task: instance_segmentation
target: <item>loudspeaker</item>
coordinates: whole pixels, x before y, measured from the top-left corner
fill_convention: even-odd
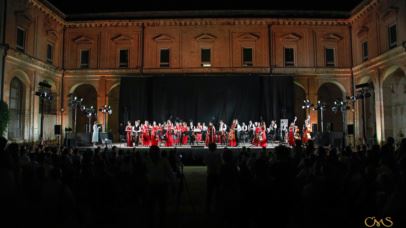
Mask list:
[[[57,135],[61,135],[61,125],[54,125],[54,134]]]
[[[347,132],[349,135],[353,135],[354,133],[354,125],[352,124],[348,124],[347,127]]]

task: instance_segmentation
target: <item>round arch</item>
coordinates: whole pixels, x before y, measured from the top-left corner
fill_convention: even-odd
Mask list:
[[[393,65],[385,69],[383,75],[382,80],[382,84],[384,83],[387,78],[397,71],[402,71],[406,76],[406,68],[402,67],[398,65]]]
[[[342,94],[343,98],[345,96],[346,92],[346,90],[344,86],[339,82],[335,80],[330,80],[332,81],[324,81],[321,83],[320,83],[318,88],[317,89],[318,92],[322,86],[326,84],[330,84],[328,83],[336,85],[340,90]]]
[[[96,89],[92,84],[86,83],[78,83],[73,86],[70,91],[77,96],[83,98],[83,103],[81,104],[87,107],[92,106],[96,108],[97,110],[97,98],[98,94]],[[89,121],[85,114],[79,110],[77,111],[76,130],[78,133],[82,133],[86,132],[89,127],[88,121],[89,123]],[[73,113],[71,111],[69,112],[72,122],[73,123],[74,123]],[[91,122],[95,120],[96,118],[97,117],[92,117]],[[74,124],[72,124],[72,128],[73,126]]]
[[[323,113],[323,131],[343,132],[343,120],[342,116],[340,112],[333,112],[331,109],[333,102],[339,99],[344,99],[345,93],[341,85],[341,87],[335,82],[325,82],[318,88],[317,93],[318,98],[321,102],[326,104],[327,106]],[[319,111],[317,116],[319,116],[318,121],[319,130],[321,131],[321,115]]]
[[[77,83],[71,86],[70,90],[69,88],[69,93],[73,93],[78,87],[84,85],[88,85],[92,87],[93,87],[93,89],[97,91],[96,85],[95,87],[92,83],[86,82],[80,82],[78,83]]]
[[[401,67],[397,66],[392,66],[385,71],[385,76],[382,83],[383,105],[383,109],[384,133],[383,137],[393,137],[398,140],[403,137],[406,133],[406,92],[406,73]]]
[[[113,84],[109,89],[106,94],[108,94],[114,89],[119,86],[120,86],[120,82],[116,82],[118,83]]]

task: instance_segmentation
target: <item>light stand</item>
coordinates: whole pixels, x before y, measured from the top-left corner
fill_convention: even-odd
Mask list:
[[[107,127],[106,116],[107,114],[110,115],[112,114],[112,109],[110,105],[105,105],[101,108],[99,108],[99,111],[103,113],[103,119],[104,123],[103,126],[104,124],[103,128],[104,126],[103,132],[107,132]]]
[[[325,132],[324,131],[323,113],[326,107],[326,104],[321,102],[319,99],[317,102],[317,104],[314,108],[313,106],[313,110],[317,110],[318,112],[320,109],[320,117],[321,129],[321,133]]]
[[[77,109],[80,108],[83,101],[83,98],[78,97],[73,95],[74,94],[70,94],[69,97],[69,104],[73,111],[74,111],[73,115],[74,114],[73,126],[73,130],[74,134],[76,134],[77,116]]]
[[[346,134],[347,136],[346,127],[346,111],[352,109],[348,106],[348,102],[346,101],[334,101],[332,108],[332,110],[335,114],[338,111],[340,111],[342,115],[343,125],[343,149],[345,148],[346,144]]]
[[[85,113],[85,114],[88,119],[88,129],[87,129],[90,134],[92,130],[92,126],[91,123],[92,117],[97,115],[96,109],[93,106],[87,107],[83,105],[83,106],[80,107],[81,111]]]
[[[44,140],[43,133],[44,120],[45,112],[45,101],[51,101],[53,98],[50,92],[51,85],[46,81],[45,80],[39,83],[39,90],[34,94],[40,98],[41,106],[41,112],[40,131],[40,142],[42,145]]]

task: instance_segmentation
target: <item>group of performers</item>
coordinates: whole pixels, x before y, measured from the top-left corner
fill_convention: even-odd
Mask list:
[[[310,134],[311,130],[309,117],[306,121],[303,128],[303,138],[300,137],[300,131],[296,124],[296,116],[295,119],[290,125],[288,129],[285,127],[279,130],[276,121],[273,119],[268,127],[265,122],[257,122],[249,121],[248,125],[244,123],[239,124],[238,119],[233,120],[230,127],[220,119],[217,128],[212,121],[207,124],[198,122],[195,126],[192,120],[189,124],[186,122],[178,122],[174,123],[170,120],[163,123],[158,123],[154,120],[151,125],[147,120],[142,124],[140,120],[136,120],[133,125],[129,120],[125,128],[127,147],[140,146],[153,146],[153,145],[170,147],[175,146],[184,145],[217,143],[231,147],[236,147],[241,143],[245,144],[250,143],[254,146],[262,147],[266,147],[268,142],[275,141],[283,141],[291,145],[295,145],[297,140],[301,140],[305,143],[311,138]]]

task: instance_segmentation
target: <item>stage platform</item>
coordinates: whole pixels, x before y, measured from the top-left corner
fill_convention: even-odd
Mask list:
[[[203,144],[199,145],[183,145],[171,147],[160,147],[162,151],[169,152],[175,149],[182,162],[186,165],[204,165],[204,159],[208,152],[208,147]],[[255,146],[251,144],[241,144],[236,147],[228,147],[224,145],[218,144],[217,148],[221,153],[225,147],[229,149],[233,152],[235,158],[239,155],[243,147],[246,147],[250,154],[255,153],[257,157],[262,150],[263,152],[263,148]],[[142,146],[134,147],[127,147],[126,143],[114,143],[112,144],[107,144],[108,148],[115,146],[120,151],[127,152],[131,153],[138,152],[144,155],[149,149],[149,147]],[[273,151],[273,149],[282,143],[268,143],[266,150],[268,151]],[[78,146],[80,150],[94,149],[97,147],[89,146]],[[99,147],[103,148],[107,145],[100,144]]]

